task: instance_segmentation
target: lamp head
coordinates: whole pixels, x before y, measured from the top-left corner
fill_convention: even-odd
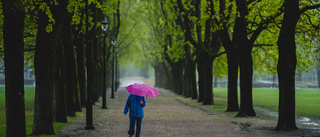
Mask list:
[[[106,31],[108,28],[108,22],[105,20],[104,20],[100,23],[102,24],[101,27],[103,31]]]
[[[112,45],[115,45],[116,41],[117,40],[113,37],[111,40]]]

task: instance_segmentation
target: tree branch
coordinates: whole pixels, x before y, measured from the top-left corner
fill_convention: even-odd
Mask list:
[[[316,9],[320,8],[320,4],[316,4],[316,5],[307,6],[303,8],[300,10],[300,14],[301,14],[307,11],[308,10]]]
[[[268,46],[274,46],[276,45],[268,44],[254,44],[253,47],[257,47]]]
[[[282,15],[282,14],[284,11],[284,3],[278,10],[280,11],[278,12],[274,15],[272,15],[268,17],[267,18],[267,19],[261,22],[258,27],[254,32],[252,36],[249,41],[250,41],[251,45],[252,44],[256,41],[257,38],[263,30],[267,28],[268,24],[273,20],[281,15]]]
[[[125,36],[121,42],[120,41],[119,46],[125,41],[128,36],[133,30],[137,24],[136,22],[134,25],[130,30]]]
[[[181,0],[177,0],[178,6],[180,10],[180,16],[182,16],[184,20],[182,21],[181,21],[184,27],[186,32],[185,33],[185,39],[189,41],[190,41],[191,44],[195,46],[198,46],[198,43],[193,39],[191,31],[191,28],[188,22],[189,19],[188,16],[187,12],[185,10]],[[184,15],[181,14],[184,13]]]

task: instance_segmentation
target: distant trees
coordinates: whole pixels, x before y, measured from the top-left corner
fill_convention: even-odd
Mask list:
[[[280,96],[279,113],[284,116],[279,118],[279,124],[288,122],[292,124],[284,125],[285,129],[278,125],[277,129],[282,130],[293,130],[295,126],[294,119],[294,88],[294,80],[296,65],[299,67],[303,66],[308,67],[309,58],[299,59],[300,65],[294,62],[296,52],[295,47],[294,40],[299,38],[311,43],[307,38],[303,39],[298,35],[294,35],[298,32],[309,38],[311,37],[318,36],[317,32],[319,23],[316,22],[314,17],[319,16],[319,12],[315,11],[309,12],[304,11],[319,8],[319,4],[311,1],[296,1],[295,6],[303,8],[298,12],[294,11],[292,4],[290,14],[295,15],[296,18],[289,19],[287,13],[283,14],[285,12],[290,12],[286,6],[294,1],[260,1],[232,0],[228,1],[224,0],[215,1],[207,0],[206,2],[199,0],[183,1],[179,0],[167,2],[162,0],[161,2],[151,2],[148,4],[155,6],[161,5],[163,15],[156,12],[150,12],[159,18],[152,20],[157,25],[151,25],[159,43],[155,45],[161,46],[160,54],[153,54],[158,56],[157,62],[162,65],[155,67],[156,75],[156,86],[167,86],[159,84],[164,77],[157,73],[165,74],[167,77],[176,76],[174,72],[178,62],[186,60],[182,70],[184,75],[194,76],[188,72],[188,65],[195,61],[196,63],[199,79],[198,78],[199,95],[198,100],[204,104],[213,104],[212,93],[212,63],[214,58],[222,53],[226,53],[228,62],[228,104],[227,111],[239,111],[238,116],[256,116],[253,106],[252,97],[252,88],[253,70],[262,71],[268,70],[273,74],[276,69],[274,63],[278,60],[278,67],[280,90],[281,98]],[[238,68],[240,68],[240,109],[238,106],[237,86]],[[298,24],[299,19],[301,19],[300,26],[306,25],[310,28],[305,29],[299,26],[299,30],[295,30],[293,23]],[[184,96],[189,97],[188,91],[192,88],[186,86],[186,81],[182,92]],[[173,89],[176,93],[180,94],[179,88],[172,88],[172,85],[167,87]],[[298,50],[298,54],[309,54],[302,50]],[[263,67],[255,67],[254,63],[263,65]],[[285,49],[290,52],[284,53]],[[276,48],[278,40],[278,51]],[[279,51],[278,55],[274,54]],[[287,27],[290,23],[291,27]],[[286,31],[281,29],[289,29]]]

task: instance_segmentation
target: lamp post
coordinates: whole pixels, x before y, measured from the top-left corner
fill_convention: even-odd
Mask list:
[[[114,87],[115,83],[114,85],[114,55],[115,47],[116,39],[113,37],[111,40],[111,44],[113,45],[113,49],[112,62],[112,83],[111,90],[112,88],[111,94],[111,98],[114,98],[115,85]]]
[[[85,1],[86,17],[86,36],[85,40],[86,48],[87,73],[87,95],[86,112],[86,123],[85,130],[94,130],[92,115],[92,105],[91,92],[89,91],[93,90],[93,82],[92,84],[93,76],[93,69],[92,58],[93,50],[91,44],[90,46],[90,42],[88,32],[88,0]]]
[[[106,102],[106,54],[105,56],[106,52],[105,54],[106,50],[106,42],[105,44],[107,30],[108,26],[108,22],[105,20],[104,20],[100,23],[103,25],[101,25],[104,36],[103,44],[104,42],[103,51],[103,84],[102,99],[102,109],[107,109]]]
[[[117,48],[115,50],[116,54],[115,57],[116,55],[115,60],[115,91],[116,93],[119,85],[118,76],[118,46],[114,47]]]

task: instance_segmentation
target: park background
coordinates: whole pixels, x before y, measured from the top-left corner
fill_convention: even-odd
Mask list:
[[[227,98],[226,111],[231,112],[237,111],[236,117],[253,117],[258,116],[253,108],[255,100],[253,87],[267,87],[268,91],[279,91],[279,98],[275,95],[269,95],[280,102],[271,101],[279,106],[279,122],[275,129],[280,130],[296,130],[296,112],[300,95],[309,95],[315,98],[317,94],[300,94],[300,90],[315,88],[319,87],[318,73],[319,29],[319,2],[310,0],[301,1],[295,0],[274,1],[266,0],[231,1],[227,0],[212,1],[196,0],[192,1],[176,0],[149,1],[141,0],[130,1],[110,0],[67,0],[26,1],[20,0],[11,1],[2,0],[2,44],[4,63],[5,80],[6,121],[6,131],[8,136],[16,135],[26,129],[24,122],[26,106],[25,97],[29,91],[24,89],[24,84],[35,85],[34,111],[32,135],[54,134],[53,121],[64,123],[68,121],[66,116],[73,116],[85,106],[88,111],[101,95],[105,99],[106,89],[110,87],[112,96],[120,83],[120,77],[134,75],[139,72],[127,73],[136,69],[141,69],[140,76],[154,78],[154,86],[171,90],[176,94],[196,100],[204,105],[213,105],[217,104],[215,97],[219,97],[219,92],[212,87],[226,86]],[[86,129],[93,129],[90,119]],[[34,74],[36,82],[32,81]]]

